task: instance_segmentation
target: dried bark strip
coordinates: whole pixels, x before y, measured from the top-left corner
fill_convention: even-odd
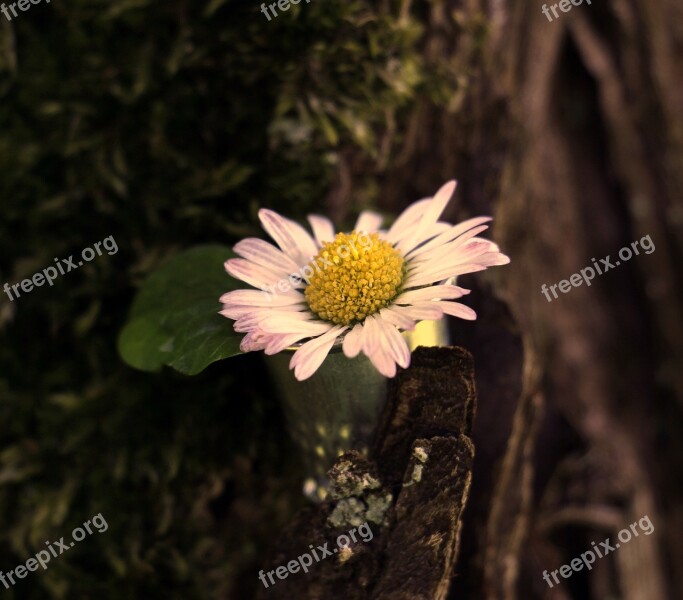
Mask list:
[[[471,472],[474,448],[469,437],[462,435],[458,438],[442,437],[415,441],[412,448],[412,458],[407,468],[403,488],[395,508],[396,522],[389,535],[386,552],[387,558],[380,581],[372,596],[373,600],[441,600],[447,595],[458,548],[461,516],[465,506],[471,481]]]
[[[294,559],[314,546],[328,542],[331,550],[338,536],[364,520],[369,521],[374,537],[369,543],[352,543],[350,548],[313,564],[308,573],[296,573],[265,588],[259,583],[256,599],[327,600],[331,599],[368,600],[408,599],[443,600],[447,596],[458,549],[461,517],[469,491],[474,450],[470,436],[476,401],[471,355],[459,348],[419,348],[413,353],[412,366],[394,379],[378,429],[373,453],[369,460],[352,451],[342,456],[329,472],[332,488],[330,499],[320,505],[302,510],[279,538],[263,570],[267,572]],[[397,501],[384,515],[379,508],[383,498],[393,496]]]

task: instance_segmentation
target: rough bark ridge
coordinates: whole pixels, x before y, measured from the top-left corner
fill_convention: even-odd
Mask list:
[[[329,472],[331,487],[330,499],[320,505],[303,510],[275,544],[266,572],[288,563],[326,541],[332,555],[313,564],[307,574],[289,575],[282,581],[274,577],[276,584],[259,588],[258,598],[317,599],[341,598],[376,600],[444,600],[448,594],[459,544],[461,518],[469,492],[474,449],[470,436],[476,401],[471,355],[458,348],[418,348],[413,355],[411,367],[397,376],[393,382],[369,460],[354,452],[342,455]],[[370,526],[374,538],[364,543],[358,533],[348,549],[337,548],[336,537],[365,522]]]

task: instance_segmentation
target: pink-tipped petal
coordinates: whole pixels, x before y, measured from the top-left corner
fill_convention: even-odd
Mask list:
[[[379,323],[383,339],[382,348],[387,351],[393,361],[403,368],[407,368],[410,363],[410,351],[406,340],[393,325],[379,318]]]
[[[231,276],[257,288],[262,288],[276,285],[280,279],[287,278],[289,275],[283,272],[278,273],[274,271],[241,258],[233,258],[225,262],[224,266],[226,270]]]
[[[288,274],[294,273],[299,269],[299,265],[288,256],[271,244],[263,240],[256,238],[247,238],[237,243],[233,248],[234,252],[240,256],[257,264],[267,268]]]
[[[363,339],[362,332],[363,326],[360,324],[356,324],[344,337],[342,348],[344,353],[347,358],[354,358],[361,352]]]
[[[473,240],[471,241],[486,242],[490,245],[489,246],[488,252],[493,252],[500,253],[500,249],[498,245],[491,241],[483,238],[476,237],[471,239]]]
[[[475,264],[465,264],[454,267],[442,269],[443,270],[424,274],[419,272],[419,270],[409,275],[404,285],[408,288],[417,287],[444,281],[450,278],[461,275],[485,270],[486,266]]]
[[[441,310],[446,314],[467,320],[475,320],[477,316],[475,311],[469,307],[461,303],[445,301],[439,301],[435,303],[438,304]]]
[[[259,332],[251,332],[244,336],[240,344],[240,350],[245,353],[248,352],[262,350],[266,345],[268,341],[268,337]]]
[[[505,265],[510,263],[510,258],[502,253],[496,252],[489,252],[477,258],[477,262],[482,265],[486,267],[496,266],[500,266]]]
[[[453,241],[457,240],[475,228],[484,227],[480,232],[489,227],[483,225],[491,221],[491,217],[479,217],[467,220],[454,226],[449,225],[445,230],[435,237],[424,244],[407,253],[407,256],[413,258],[426,251],[441,247]]]
[[[221,296],[219,301],[230,306],[250,306],[254,307],[283,306],[305,303],[305,296],[301,293],[295,290],[279,293],[275,292],[271,293],[265,291],[253,290],[236,290],[225,293]]]
[[[473,242],[471,241],[462,247],[455,249],[452,252],[444,251],[441,256],[435,257],[428,261],[410,261],[408,267],[408,271],[412,273],[418,270],[424,275],[437,271],[443,270],[463,264],[470,263],[480,264],[477,259],[488,252],[489,246],[487,242]]]
[[[396,364],[386,351],[379,346],[374,352],[368,355],[368,357],[377,370],[385,377],[390,378],[394,377],[396,374]]]
[[[429,228],[436,224],[438,220],[449,201],[457,185],[456,181],[449,181],[441,187],[427,207],[419,222],[410,235],[400,242],[397,247],[404,255],[426,239],[429,239]]]
[[[447,285],[436,285],[412,290],[408,290],[400,294],[394,301],[395,304],[410,304],[429,300],[452,299],[459,298],[470,293],[470,290],[465,289],[458,286],[445,284]]]
[[[315,373],[329,353],[336,339],[347,327],[335,326],[326,333],[305,343],[295,352],[290,361],[290,369],[294,369],[294,373],[297,380],[302,381],[308,378]]]
[[[395,311],[412,319],[415,321],[430,320],[437,320],[442,318],[443,312],[435,302],[426,302],[410,306],[397,306],[393,307]]]
[[[298,333],[273,335],[265,347],[264,352],[267,355],[271,355],[276,354],[288,348],[294,344],[310,336],[297,332]]]
[[[380,317],[384,320],[403,330],[411,331],[415,328],[416,324],[415,320],[412,319],[399,311],[396,311],[394,307],[388,307],[380,310]]]
[[[374,315],[368,317],[364,320],[362,334],[363,339],[362,342],[362,351],[369,356],[375,353],[380,344],[380,332],[379,327],[374,318]]]
[[[432,200],[432,198],[425,198],[412,204],[406,208],[396,220],[385,235],[385,239],[394,245],[404,237],[409,234],[411,227],[415,225],[419,220],[427,206]]]
[[[227,318],[234,320],[238,319],[241,317],[254,312],[254,308],[247,306],[228,306],[229,307],[223,309],[218,313]]]
[[[289,317],[277,316],[273,317],[266,317],[259,321],[259,327],[269,334],[286,334],[299,332],[304,333],[311,337],[322,334],[330,328],[330,323],[320,321],[316,322]]]
[[[317,247],[314,241],[305,229],[295,222],[285,218],[273,211],[268,209],[261,209],[258,214],[263,227],[280,248],[287,255],[298,264],[302,266],[308,262],[309,257],[317,254]]]

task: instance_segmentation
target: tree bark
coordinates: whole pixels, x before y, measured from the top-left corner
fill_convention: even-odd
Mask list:
[[[463,548],[450,598],[619,598],[656,600],[683,597],[683,573],[674,566],[683,562],[683,486],[681,482],[683,424],[683,195],[683,5],[672,0],[636,0],[575,6],[549,23],[539,4],[519,0],[430,2],[425,49],[427,60],[447,60],[462,77],[462,89],[445,112],[423,103],[412,112],[397,159],[384,171],[383,208],[396,213],[412,197],[423,197],[452,176],[460,180],[456,205],[446,217],[455,220],[485,213],[494,214],[493,238],[512,259],[510,267],[461,279],[461,285],[477,289],[471,297],[480,317],[474,325],[457,324],[456,339],[474,354],[480,405],[473,435],[477,449],[470,503],[463,527]],[[543,571],[557,568],[647,515],[656,529],[552,588],[542,580]],[[582,286],[548,301],[541,291],[610,255],[613,264],[620,249],[649,236],[656,250],[648,254],[642,252]],[[348,191],[364,165],[350,159],[355,168],[345,178]]]
[[[329,499],[319,505],[302,510],[275,544],[264,576],[326,541],[330,555],[312,564],[307,574],[294,574],[285,581],[275,580],[258,587],[257,599],[290,598],[317,600],[344,598],[359,600],[446,600],[458,551],[462,516],[469,493],[474,449],[470,436],[476,401],[471,355],[458,348],[418,348],[413,354],[411,366],[393,380],[369,460],[353,450],[339,458],[328,474],[331,488]],[[338,537],[364,524],[369,524],[373,538],[361,541],[359,532],[347,550],[338,547]]]

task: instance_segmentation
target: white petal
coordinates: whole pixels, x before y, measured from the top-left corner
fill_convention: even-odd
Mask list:
[[[448,243],[462,236],[473,229],[491,221],[491,217],[479,217],[467,220],[454,226],[449,226],[448,229],[441,233],[433,239],[418,248],[406,254],[414,257],[425,251],[433,249]]]
[[[382,346],[389,354],[393,361],[403,368],[407,368],[410,363],[410,350],[406,340],[391,323],[384,321],[380,318],[378,320],[384,341]]]
[[[312,375],[319,367],[327,356],[336,339],[348,327],[335,326],[326,333],[316,338],[305,343],[295,352],[290,361],[290,369],[294,369],[294,373],[297,380],[301,381],[306,379]]]
[[[414,272],[419,271],[425,274],[431,271],[441,270],[450,266],[456,266],[461,264],[470,263],[479,264],[477,258],[487,253],[489,247],[488,242],[474,242],[470,241],[463,246],[451,251],[449,246],[444,247],[440,253],[428,260],[421,258],[408,262],[408,272]]]
[[[229,308],[235,306],[250,306],[254,307],[281,306],[291,305],[301,303],[305,303],[305,296],[301,293],[295,290],[291,290],[287,292],[279,292],[273,295],[265,291],[251,290],[234,290],[222,295],[219,301],[225,304],[224,308]]]
[[[277,284],[280,279],[287,278],[288,274],[283,272],[277,273],[265,267],[256,264],[244,259],[239,258],[235,259],[230,259],[225,262],[224,266],[227,272],[233,277],[258,288],[263,288],[272,286]]]
[[[476,241],[483,247],[483,243],[490,251],[491,242],[482,238],[474,238],[478,234],[489,228],[485,224],[472,229],[452,240],[431,248],[425,249],[433,240],[413,251],[408,258],[412,261],[428,261],[441,258],[443,256],[453,253],[462,247],[467,242],[471,240]]]
[[[227,318],[235,320],[254,311],[255,309],[249,306],[232,306],[219,311],[219,313]]]
[[[441,235],[451,230],[453,226],[449,223],[440,221],[429,227],[427,231],[423,237],[423,240],[429,240],[439,235]]]
[[[429,320],[437,320],[442,318],[443,312],[435,302],[426,302],[411,306],[396,306],[392,307],[393,311],[397,312],[414,320],[414,321]]]
[[[405,287],[413,287],[442,280],[466,272],[474,272],[468,266],[479,265],[474,271],[481,270],[487,266],[479,264],[481,257],[487,253],[488,244],[470,241],[464,246],[451,254],[427,262],[423,261],[409,262],[407,270],[408,276],[405,283]],[[466,266],[466,271],[461,270]]]
[[[233,248],[236,253],[244,258],[262,266],[289,274],[296,272],[300,266],[289,257],[269,243],[263,240],[256,238],[247,238],[237,243]]]
[[[432,198],[425,198],[409,205],[399,216],[385,235],[385,237],[390,243],[394,244],[408,234],[411,227],[419,221],[427,205],[431,202]]]
[[[259,329],[269,334],[272,333],[277,334],[292,333],[300,330],[306,332],[307,330],[306,326],[287,329],[283,331],[279,330],[285,325],[277,325],[270,327],[270,323],[298,323],[304,321],[312,321],[314,318],[310,312],[301,310],[299,306],[294,310],[282,310],[282,306],[277,309],[267,309],[253,310],[238,319],[235,324],[236,331],[247,331]],[[283,307],[286,309],[290,307]]]
[[[471,241],[486,242],[489,244],[489,252],[500,252],[500,249],[497,244],[496,244],[490,240],[487,240],[483,238],[476,237],[471,239],[473,240]]]
[[[240,350],[243,352],[248,352],[262,350],[266,345],[268,341],[268,337],[259,332],[252,332],[244,336],[240,343]]]
[[[396,363],[390,355],[388,349],[383,346],[384,340],[383,336],[381,336],[382,343],[379,343],[372,353],[366,353],[368,357],[377,370],[384,376],[390,378],[394,377],[396,373]]]
[[[450,268],[449,267],[439,271],[424,274],[417,271],[408,277],[404,285],[408,288],[421,286],[443,281],[459,275],[481,271],[486,269],[486,266],[470,263]]]
[[[436,302],[444,313],[453,316],[468,320],[475,320],[477,315],[475,311],[469,307],[461,303],[445,301]]]
[[[380,214],[370,211],[362,211],[359,216],[353,229],[358,232],[372,233],[377,231],[381,227],[384,217]]]
[[[439,248],[435,248],[415,258],[412,257],[408,259],[408,271],[422,270],[426,269],[435,270],[450,264],[453,265],[463,264],[469,262],[474,263],[478,263],[478,258],[488,252],[490,248],[489,242],[485,240],[480,242],[476,241],[471,241],[460,248],[458,245],[460,241],[456,240]]]
[[[236,320],[251,315],[257,316],[261,318],[275,314],[283,314],[292,313],[296,314],[301,311],[307,311],[308,307],[302,304],[298,304],[274,307],[270,306],[264,307],[256,307],[249,305],[232,305],[226,304],[223,309],[218,313],[228,318]]]
[[[416,247],[421,247],[427,241],[452,229],[453,225],[444,221],[440,221],[431,225],[430,225],[422,236],[422,240]],[[405,229],[400,235],[398,240],[395,240],[395,243],[400,243],[411,234],[412,229],[417,225],[417,221]],[[387,233],[383,235],[380,231],[380,237],[386,238]],[[406,253],[410,255],[410,252]]]
[[[317,253],[317,247],[314,241],[305,229],[295,222],[285,218],[273,211],[268,209],[260,209],[258,214],[263,227],[280,248],[286,254],[298,264],[302,266],[308,262],[309,258]]]
[[[347,358],[353,358],[357,356],[361,350],[363,337],[362,334],[362,324],[357,324],[345,335],[342,348],[344,353]]]
[[[401,329],[411,331],[415,328],[416,324],[415,320],[412,319],[403,313],[394,309],[394,307],[386,307],[388,308],[381,309],[379,313],[381,318]]]
[[[404,292],[394,299],[393,304],[410,304],[429,300],[452,299],[459,298],[470,293],[470,290],[453,285],[435,285],[413,290],[409,290]]]
[[[333,224],[330,220],[324,217],[316,215],[309,215],[307,218],[312,228],[314,236],[318,244],[321,246],[326,242],[332,242],[335,238],[335,232]]]
[[[253,315],[246,315],[234,321],[233,327],[236,332],[245,333],[259,330],[256,322]]]
[[[433,230],[439,234],[452,230],[454,226],[452,223],[444,221],[437,221],[433,226]]]
[[[441,187],[427,207],[424,213],[410,235],[402,240],[397,246],[398,250],[406,254],[416,246],[426,239],[424,234],[428,234],[429,228],[436,224],[439,218],[449,201],[457,185],[455,181],[450,181]]]
[[[274,316],[261,319],[258,326],[265,332],[272,334],[287,334],[300,332],[306,334],[310,337],[322,334],[330,328],[330,324],[326,322],[316,321],[311,321],[292,317]]]
[[[451,256],[445,256],[437,260],[436,259],[427,264],[418,265],[411,270],[412,265],[407,269],[410,275],[419,273],[422,275],[427,275],[436,272],[446,272],[456,269],[462,265],[471,264],[487,267],[489,261],[498,261],[502,255],[495,253],[490,253],[486,252],[486,244],[477,244],[477,246],[466,251],[462,249]]]
[[[310,336],[300,333],[288,334],[272,335],[264,350],[266,355],[271,355],[276,354],[282,351],[303,339]]]
[[[396,374],[396,364],[383,350],[379,349],[374,354],[369,356],[369,358],[375,367],[384,377],[393,378]]]
[[[276,315],[299,314],[297,313],[307,311],[307,307],[301,304],[291,304],[288,306],[252,306],[234,305],[226,304],[224,308],[217,313],[229,319],[240,319],[252,314],[260,319]]]
[[[511,263],[510,262],[510,258],[502,253],[496,252],[490,252],[484,254],[476,259],[477,263],[482,265],[486,267],[495,266],[499,266]]]
[[[378,326],[374,319],[374,315],[366,318],[363,323],[362,338],[362,349],[365,354],[369,356],[375,353],[380,344],[380,331]]]
[[[259,313],[261,315],[260,320],[265,321],[274,318],[287,318],[302,321],[317,321],[317,319],[310,310],[300,306],[286,306],[284,307],[271,308],[267,309],[262,308]]]

